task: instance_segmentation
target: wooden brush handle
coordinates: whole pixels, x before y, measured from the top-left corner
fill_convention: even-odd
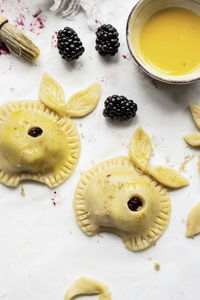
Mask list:
[[[8,19],[2,15],[0,13],[0,28],[6,23],[8,22]]]

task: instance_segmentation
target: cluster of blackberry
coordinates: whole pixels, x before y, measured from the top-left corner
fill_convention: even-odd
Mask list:
[[[104,105],[103,115],[113,120],[126,121],[135,116],[137,109],[137,104],[133,100],[129,100],[123,96],[114,95],[107,98]],[[81,41],[77,34],[71,27],[66,27],[58,32],[57,41],[57,45],[59,52],[63,59],[68,61],[72,61],[78,59],[82,55],[85,50]],[[104,24],[97,29],[96,34],[96,46],[95,48],[102,57],[107,55],[114,56],[118,51],[120,45],[119,40],[119,35],[116,29],[110,24]],[[36,135],[35,131],[33,134]]]

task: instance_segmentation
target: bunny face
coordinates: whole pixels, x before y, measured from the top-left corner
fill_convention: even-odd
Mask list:
[[[73,95],[66,105],[64,99],[64,92],[58,83],[52,78],[45,73],[42,80],[39,93],[40,101],[18,101],[9,103],[0,107],[0,181],[5,184],[11,186],[17,186],[21,180],[30,179],[42,182],[53,188],[59,185],[70,176],[75,167],[79,157],[80,151],[80,139],[75,124],[69,117],[70,115],[83,116],[94,109],[100,96],[100,88],[98,84],[94,84],[86,90]]]
[[[59,125],[43,114],[33,111],[18,110],[11,113],[2,123],[0,129],[1,141],[0,139],[1,159],[1,168],[3,168],[9,172],[20,173],[22,168],[25,172],[29,172],[32,174],[36,174],[39,172],[44,175],[47,172],[53,172],[56,168],[60,168],[66,159],[67,160],[71,150],[68,141]],[[35,128],[39,129],[38,134],[32,135],[31,133]],[[57,141],[55,144],[55,138],[56,137]],[[48,134],[51,130],[51,135]]]
[[[120,157],[115,159],[117,160],[119,165],[106,171],[104,169],[91,179],[88,185],[85,197],[86,204],[86,208],[92,217],[94,214],[94,220],[99,227],[115,227],[116,230],[130,232],[139,235],[148,230],[148,226],[152,226],[157,216],[159,216],[160,211],[163,207],[162,203],[165,203],[166,207],[170,208],[170,203],[168,195],[164,188],[160,186],[160,190],[153,181],[147,176],[139,172],[129,164],[129,162],[126,158]],[[131,207],[131,203],[132,199],[138,199],[139,206]],[[120,161],[124,161],[125,166],[120,166]],[[166,213],[166,218],[168,221],[168,216]],[[162,194],[160,191],[162,188]]]
[[[148,165],[148,161],[151,153],[151,145],[149,137],[140,126],[135,133],[130,144],[130,159],[125,157],[119,157],[106,161],[91,169],[83,175],[77,187],[75,195],[74,204],[75,212],[77,221],[82,230],[88,235],[92,235],[104,231],[110,231],[121,236],[127,248],[135,251],[144,249],[150,246],[161,236],[168,224],[170,215],[170,199],[167,190],[164,186],[177,188],[188,184],[188,181],[173,169],[161,167],[153,167]]]

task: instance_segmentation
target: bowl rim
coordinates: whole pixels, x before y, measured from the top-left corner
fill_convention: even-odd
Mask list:
[[[185,80],[178,79],[180,80],[172,79],[167,79],[160,76],[154,74],[147,70],[139,61],[133,53],[129,42],[129,25],[131,17],[134,11],[140,3],[145,1],[147,0],[139,0],[133,7],[129,13],[126,25],[126,40],[129,51],[134,60],[138,65],[146,74],[155,79],[162,82],[170,84],[177,84],[177,85],[194,83],[200,80],[200,74],[197,78]]]

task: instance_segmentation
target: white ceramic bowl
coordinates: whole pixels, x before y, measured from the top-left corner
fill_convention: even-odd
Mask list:
[[[152,77],[160,81],[165,82],[172,84],[186,84],[194,82],[200,80],[200,68],[199,68],[191,73],[185,75],[177,76],[172,75],[164,74],[153,68],[149,65],[143,57],[140,50],[139,41],[140,33],[143,26],[146,21],[155,13],[160,10],[171,7],[181,7],[186,8],[200,15],[200,0],[140,0],[135,6],[132,10],[128,18],[126,31],[127,37],[127,41],[129,49],[134,59],[137,63],[143,70],[145,72]]]

